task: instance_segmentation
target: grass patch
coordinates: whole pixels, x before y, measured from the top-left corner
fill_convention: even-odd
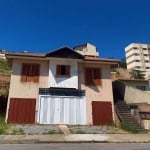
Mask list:
[[[72,133],[76,134],[86,134],[86,132],[82,130],[77,130]]]
[[[11,134],[14,135],[24,135],[25,133],[23,129],[21,128],[17,128],[19,129],[13,129]]]
[[[0,135],[3,134],[7,134],[8,125],[5,123],[5,115],[0,115]]]
[[[48,131],[48,134],[64,134],[59,130],[52,130],[52,129]]]
[[[133,133],[138,133],[138,131],[137,131],[135,126],[134,125],[132,126],[128,126],[125,122],[121,122],[120,127],[122,129],[128,132]]]

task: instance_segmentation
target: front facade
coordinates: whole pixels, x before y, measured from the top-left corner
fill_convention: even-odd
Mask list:
[[[110,123],[113,119],[113,102],[112,87],[110,71],[110,66],[117,63],[117,60],[108,59],[104,59],[84,56],[67,47],[64,47],[52,52],[46,54],[38,55],[27,53],[10,53],[6,55],[8,60],[11,61],[12,67],[12,72],[10,86],[7,109],[6,120],[8,123],[23,124],[31,124],[35,123],[44,124],[56,124],[95,125],[106,124]]]
[[[127,65],[127,69],[134,69],[144,71],[150,71],[150,45],[148,44],[147,44],[132,43],[128,45],[125,49],[126,61]]]

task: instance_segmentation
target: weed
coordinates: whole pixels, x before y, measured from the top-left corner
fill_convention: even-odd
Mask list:
[[[5,123],[5,116],[4,115],[0,115],[0,134],[7,134],[8,125]]]
[[[78,130],[73,133],[77,134],[86,134],[86,132],[82,130]]]
[[[49,129],[48,134],[62,134],[62,133],[59,129],[59,131],[54,130],[50,130]]]
[[[24,135],[25,134],[23,129],[21,128],[16,129],[16,128],[12,130],[12,134],[15,135]]]
[[[136,127],[133,125],[132,126],[128,126],[125,122],[121,122],[120,127],[122,129],[129,132],[133,133],[137,133]]]

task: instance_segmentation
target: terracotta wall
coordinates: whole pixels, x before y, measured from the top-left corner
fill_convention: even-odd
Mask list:
[[[86,106],[87,118],[87,124],[93,124],[92,115],[92,101],[107,101],[112,103],[112,109],[114,113],[113,101],[112,84],[111,76],[110,71],[110,65],[94,64],[86,64],[80,63],[79,66],[79,89],[86,90],[86,102],[87,108]],[[84,73],[84,68],[86,67],[97,67],[101,68],[101,74],[102,86],[85,86]],[[113,117],[114,119],[114,114]]]
[[[11,78],[10,87],[8,99],[8,105],[6,106],[9,106],[9,102],[10,98],[34,98],[38,99],[38,96],[39,88],[47,88],[48,86],[48,79],[49,61],[41,60],[33,60],[19,59],[15,59],[14,58],[12,67],[13,73],[12,71]],[[39,63],[40,65],[40,76],[39,81],[38,83],[30,82],[21,82],[21,75],[20,77],[22,67],[22,63]],[[7,120],[8,111],[8,107],[7,110],[6,118]],[[36,111],[37,113],[37,108],[38,106],[36,105]],[[39,103],[35,103],[37,104]]]

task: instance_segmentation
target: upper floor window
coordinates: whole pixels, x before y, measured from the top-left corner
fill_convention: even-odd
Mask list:
[[[139,49],[137,47],[133,47],[133,49]]]
[[[85,68],[85,84],[88,85],[102,85],[101,78],[101,72],[100,68]]]
[[[143,50],[147,50],[147,48],[143,48]]]
[[[39,78],[40,66],[39,64],[35,64],[23,63],[22,66],[21,78],[21,82],[39,82]]]
[[[136,56],[139,56],[139,54],[137,53],[133,54]]]
[[[140,62],[140,60],[135,60],[135,62]]]
[[[70,76],[70,65],[57,65],[56,68],[56,75],[59,76]]]

